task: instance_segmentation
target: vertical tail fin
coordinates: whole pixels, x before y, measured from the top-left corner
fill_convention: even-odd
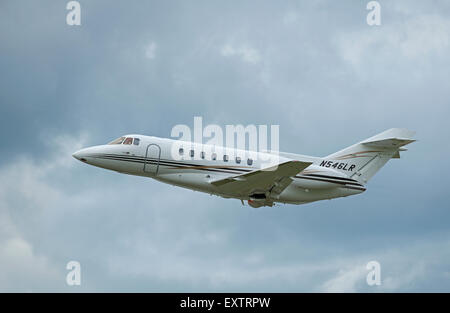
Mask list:
[[[411,137],[416,133],[406,129],[392,128],[344,149],[325,157],[327,167],[334,166],[336,171],[341,171],[352,178],[364,184],[383,166],[392,158],[400,158],[400,151],[407,151],[401,147],[416,141]],[[343,162],[349,166],[340,166]],[[337,163],[339,166],[335,166]]]

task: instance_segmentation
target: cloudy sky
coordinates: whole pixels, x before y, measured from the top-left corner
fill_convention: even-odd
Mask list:
[[[149,291],[153,292],[242,291],[366,291],[450,291],[450,214],[448,187],[445,178],[449,172],[450,58],[450,4],[446,1],[381,1],[381,26],[367,26],[367,1],[132,1],[81,1],[81,26],[66,25],[66,1],[0,1],[0,129],[4,135],[0,163],[0,291]],[[202,116],[205,124],[280,124],[280,150],[322,157],[393,126],[417,130],[417,140],[401,158],[390,162],[369,182],[367,191],[358,196],[297,206],[285,205],[255,209],[243,205],[237,200],[228,200],[162,184],[145,178],[123,175],[84,165],[70,156],[78,148],[105,143],[128,132],[167,137],[175,124],[192,125],[194,116]],[[66,264],[73,259],[81,263],[81,286],[66,285]],[[381,286],[366,285],[366,264],[374,259],[381,264]]]

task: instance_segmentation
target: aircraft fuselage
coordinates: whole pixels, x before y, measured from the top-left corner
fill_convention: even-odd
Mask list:
[[[77,159],[94,166],[127,174],[152,178],[165,183],[228,198],[235,198],[248,201],[252,206],[271,205],[275,202],[298,204],[353,195],[363,192],[365,188],[361,183],[334,169],[322,158],[299,156],[301,160],[313,163],[304,170],[292,177],[292,181],[281,193],[274,195],[266,190],[253,190],[244,195],[239,192],[228,192],[211,183],[215,181],[244,174],[263,169],[269,163],[276,164],[291,161],[292,158],[272,153],[256,152],[251,152],[223,147],[214,147],[194,143],[141,135],[129,135],[121,138],[132,138],[132,142],[94,146],[77,151],[72,155]],[[352,164],[343,164],[342,167],[351,168]]]

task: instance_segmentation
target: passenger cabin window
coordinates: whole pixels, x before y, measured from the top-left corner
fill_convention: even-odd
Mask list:
[[[241,162],[241,158],[240,157],[236,157],[235,160],[237,164],[240,164]]]
[[[182,155],[183,155],[184,151],[184,149],[183,148],[179,148],[179,154]]]
[[[247,163],[250,167],[252,165],[253,161],[250,157],[247,161]]]
[[[194,157],[194,152],[195,154],[194,150],[190,150],[190,157]]]
[[[140,141],[140,139],[138,138],[134,138],[134,140],[133,144],[135,145],[139,145]]]
[[[133,141],[133,140],[134,139],[129,137],[125,139],[123,143],[125,145],[131,145]]]
[[[212,161],[213,160],[216,160],[217,156],[216,152],[215,154],[214,152],[211,156]]]
[[[229,158],[228,155],[223,155],[223,160],[224,162],[228,162]]]
[[[203,159],[205,159],[205,153],[203,150],[200,154],[200,157]]]
[[[107,144],[110,144],[108,145],[118,144],[122,144],[123,140],[124,142],[125,137],[121,137],[119,138],[114,140]]]

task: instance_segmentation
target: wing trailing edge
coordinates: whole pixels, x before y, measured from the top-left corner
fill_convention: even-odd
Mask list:
[[[248,196],[253,193],[258,192],[266,194],[279,195],[292,181],[291,177],[296,175],[312,164],[312,162],[305,162],[292,160],[277,165],[262,169],[253,171],[245,174],[229,177],[211,182],[211,184],[217,187],[221,192],[228,193],[237,193],[243,196]]]

